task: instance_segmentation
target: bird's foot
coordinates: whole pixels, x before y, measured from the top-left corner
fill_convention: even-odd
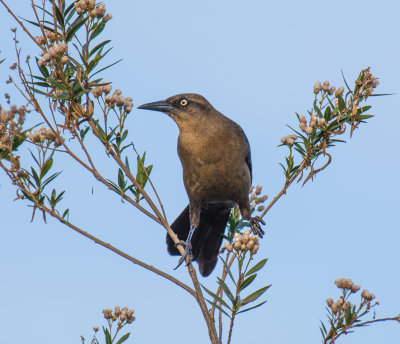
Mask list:
[[[261,228],[261,224],[265,226],[265,222],[259,216],[255,216],[255,217],[250,218],[250,223],[251,229],[255,235],[258,235],[261,239],[265,233],[263,229]]]
[[[178,262],[178,265],[173,269],[176,270],[187,258],[188,260],[188,262],[186,266],[193,260],[193,256],[191,250],[192,247],[191,244],[190,240],[185,241],[187,242],[181,241],[174,245],[176,246],[180,245],[184,247],[184,252],[182,256],[180,258]]]

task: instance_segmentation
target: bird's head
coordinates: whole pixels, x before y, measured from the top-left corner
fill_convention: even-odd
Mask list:
[[[185,123],[196,122],[209,113],[215,111],[211,104],[202,96],[194,93],[188,93],[186,94],[180,94],[170,97],[165,100],[148,103],[139,106],[138,109],[144,109],[163,112],[167,114],[177,123],[180,128]]]

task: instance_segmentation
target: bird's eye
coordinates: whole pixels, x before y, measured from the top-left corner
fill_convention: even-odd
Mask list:
[[[188,103],[189,102],[185,99],[183,99],[180,101],[180,105],[182,106],[186,106]]]

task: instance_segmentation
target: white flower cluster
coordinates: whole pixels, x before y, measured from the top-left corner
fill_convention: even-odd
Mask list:
[[[36,143],[44,143],[46,140],[48,144],[49,143],[54,142],[55,146],[56,147],[57,147],[63,144],[64,140],[64,138],[60,136],[60,129],[58,129],[57,135],[53,130],[44,128],[43,126],[39,129],[35,129],[33,133],[29,131],[26,134],[26,136],[31,142]]]
[[[59,44],[55,44],[49,47],[48,51],[42,51],[40,55],[44,57],[38,61],[39,66],[44,66],[48,64],[55,64],[55,60],[56,62],[59,57],[62,64],[66,64],[69,60],[68,56],[64,55],[67,49],[67,44],[63,42]],[[48,31],[51,35],[52,33]]]
[[[75,9],[78,15],[82,15],[87,12],[91,18],[103,18],[102,21],[105,22],[109,21],[112,17],[112,16],[109,12],[106,16],[106,11],[105,4],[101,3],[96,6],[96,1],[94,0],[79,0],[81,1],[76,1],[74,4]]]
[[[243,252],[250,251],[253,255],[257,253],[259,246],[259,239],[257,235],[250,236],[251,230],[246,230],[243,234],[243,235],[239,233],[235,233],[234,243],[233,246],[228,242],[225,243],[224,247],[228,252],[232,252],[234,250]]]
[[[12,105],[9,110],[3,109],[0,105],[0,149],[7,149],[11,151],[14,137],[15,134],[19,133],[22,129],[22,125],[24,124],[27,110],[25,106],[20,106],[18,109],[16,105]]]
[[[326,122],[325,118],[320,118],[318,119],[317,115],[314,111],[311,116],[308,125],[305,116],[301,115],[299,117],[299,122],[300,120],[299,126],[301,130],[307,134],[311,134],[316,127],[321,127],[321,128],[325,127],[326,123]]]

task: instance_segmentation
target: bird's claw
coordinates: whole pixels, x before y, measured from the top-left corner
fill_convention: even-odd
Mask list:
[[[251,229],[255,235],[258,235],[261,239],[265,233],[263,229],[261,227],[260,222],[262,225],[266,225],[265,224],[264,220],[258,216],[257,216],[250,218],[250,223]]]
[[[180,245],[184,247],[184,252],[182,256],[180,258],[178,262],[178,265],[173,269],[176,270],[187,258],[188,260],[188,264],[187,262],[186,266],[193,260],[193,256],[191,250],[192,246],[190,241],[183,242],[185,241],[180,241],[174,246],[176,246]]]

